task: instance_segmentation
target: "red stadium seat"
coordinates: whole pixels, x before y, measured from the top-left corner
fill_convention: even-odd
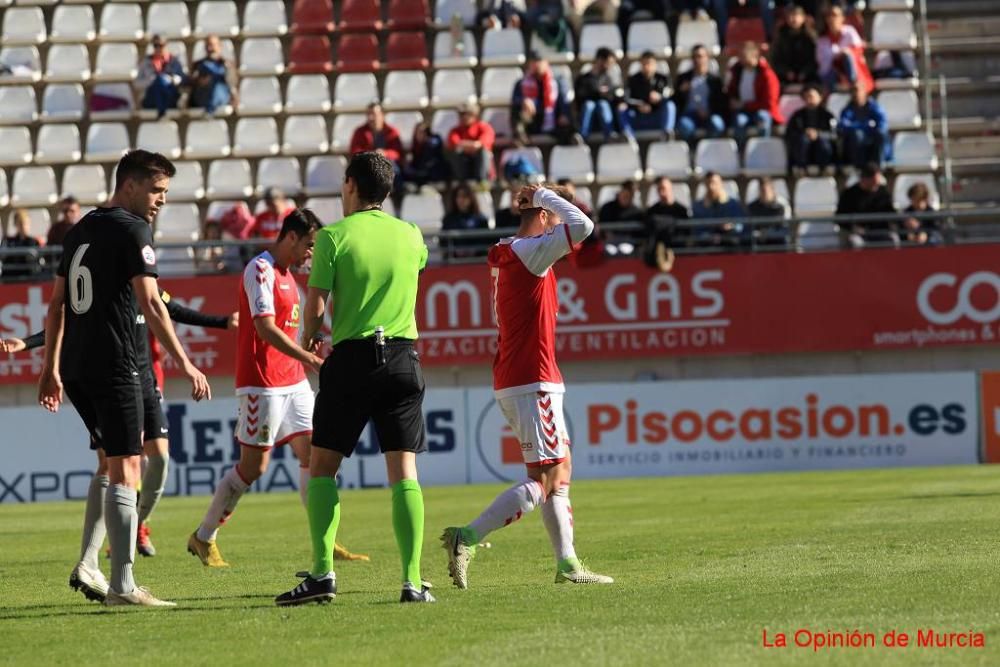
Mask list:
[[[338,26],[341,31],[352,32],[368,32],[382,29],[381,10],[380,3],[376,0],[343,0],[340,18]]]
[[[343,35],[340,39],[338,50],[337,70],[343,72],[371,72],[378,71],[381,66],[379,55],[378,41],[374,34],[351,34]]]
[[[389,35],[387,46],[386,62],[389,69],[425,69],[429,67],[428,51],[424,32],[394,32]]]
[[[430,13],[427,0],[390,0],[388,12],[389,19],[388,26],[391,30],[422,30],[427,28],[430,23],[429,17]]]
[[[292,20],[292,32],[298,34],[323,34],[333,32],[335,27],[333,16],[333,6],[331,0],[296,0],[293,7]]]
[[[725,55],[730,56],[738,55],[744,43],[748,41],[753,41],[759,45],[762,52],[766,53],[769,48],[762,21],[759,17],[750,17],[748,18],[730,18],[727,25],[726,34],[726,45]]]
[[[307,36],[300,35],[293,38],[290,51],[288,72],[295,74],[318,74],[332,71],[332,57],[330,41],[326,36],[311,35]]]

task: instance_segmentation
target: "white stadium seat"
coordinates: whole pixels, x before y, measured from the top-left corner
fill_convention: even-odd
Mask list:
[[[176,174],[170,181],[169,199],[177,201],[193,201],[201,199],[205,196],[205,184],[203,171],[200,163],[196,161],[175,161]]]
[[[27,127],[0,127],[0,166],[11,166],[28,164],[33,160],[32,142],[30,133]]]
[[[826,250],[835,250],[840,248],[839,231],[837,225],[831,222],[800,222],[796,229],[796,248],[801,251]]]
[[[695,171],[700,175],[712,171],[719,173],[723,178],[737,176],[740,170],[738,149],[735,139],[717,138],[715,139],[704,139],[698,142],[695,153]]]
[[[208,185],[206,194],[209,199],[244,199],[250,197],[253,193],[253,189],[250,164],[246,159],[224,159],[211,162],[208,173]]]
[[[875,13],[871,31],[871,47],[875,49],[900,50],[911,50],[917,48],[917,40],[913,16],[911,12],[884,11]]]
[[[243,35],[248,37],[259,36],[279,36],[288,33],[285,3],[280,0],[250,0],[246,5],[244,13]]]
[[[294,75],[289,78],[286,97],[285,109],[286,113],[294,114],[299,113],[328,113],[332,107],[327,79],[325,75],[316,74],[308,75]]]
[[[425,191],[418,193],[408,194],[404,197],[401,208],[401,218],[416,225],[424,233],[435,233],[440,231],[445,211],[441,195],[435,191]]]
[[[508,28],[500,30],[489,30],[484,33],[480,62],[484,66],[524,65],[525,59],[525,44],[521,30],[516,28]]]
[[[386,76],[384,87],[385,93],[382,98],[383,107],[387,110],[416,109],[425,109],[429,103],[429,95],[426,75],[421,71],[391,71]]]
[[[890,130],[909,130],[921,127],[922,122],[917,95],[914,90],[888,90],[879,92],[878,101],[885,111],[889,124]]]
[[[914,52],[910,50],[904,50],[899,53],[903,67],[913,74],[907,78],[883,77],[875,79],[875,86],[877,90],[898,89],[916,89],[919,85],[919,69]],[[877,51],[872,69],[877,70],[894,67],[891,52],[887,50]]]
[[[604,47],[611,49],[620,61],[624,56],[621,33],[615,23],[587,23],[582,26],[579,48],[579,61],[584,62],[592,62],[598,49]]]
[[[794,194],[795,214],[800,217],[820,217],[832,215],[836,210],[839,196],[836,181],[831,177],[799,178],[795,185]]]
[[[689,145],[682,141],[660,142],[651,143],[647,149],[645,174],[648,181],[660,176],[666,176],[672,180],[681,180],[689,178],[692,171],[691,166]]]
[[[787,170],[787,158],[785,145],[783,141],[776,137],[752,137],[747,141],[744,152],[744,160],[743,175],[748,176],[775,176],[785,174]]]
[[[87,162],[115,162],[131,148],[127,129],[124,123],[108,122],[90,123],[87,134],[85,160]]]
[[[776,178],[771,180],[776,196],[781,199],[790,204],[792,200],[786,181],[780,178]],[[744,201],[747,205],[759,198],[760,188],[760,179],[753,179],[748,182]]]
[[[137,134],[136,147],[151,151],[160,153],[173,160],[180,158],[181,154],[181,149],[178,126],[173,120],[161,120],[153,122],[145,122],[139,125]]]
[[[837,119],[839,119],[843,110],[850,102],[850,95],[846,93],[836,92],[832,92],[827,98],[825,105],[826,109]]]
[[[242,76],[253,75],[278,75],[284,72],[285,67],[283,50],[279,39],[271,37],[248,38],[241,44],[239,71]]]
[[[138,73],[137,63],[138,59],[138,51],[134,43],[102,43],[98,49],[93,77],[98,81],[133,81]]]
[[[236,3],[229,0],[201,0],[197,7],[194,36],[200,39],[212,34],[222,37],[237,37],[240,33],[238,13]]]
[[[7,207],[10,202],[10,196],[7,177],[5,171],[0,170],[0,207]]]
[[[184,155],[185,159],[226,157],[231,154],[231,150],[228,126],[224,119],[197,119],[188,124],[184,147]]]
[[[103,4],[98,35],[102,41],[138,41],[143,39],[145,33],[143,26],[141,9],[138,4],[122,4],[113,2]]]
[[[634,21],[630,24],[627,36],[627,54],[630,59],[637,59],[645,51],[652,51],[659,58],[669,58],[672,52],[665,21]]]
[[[246,77],[240,82],[239,111],[240,115],[265,115],[272,116],[280,113],[282,108],[281,90],[277,77]]]
[[[96,36],[95,18],[92,8],[87,5],[57,5],[53,12],[52,27],[49,36],[49,42],[92,42]]]
[[[191,35],[190,19],[187,6],[184,2],[158,1],[150,4],[146,20],[147,31],[148,35],[158,34],[168,39],[185,39]]]
[[[52,82],[86,82],[91,76],[89,52],[86,46],[82,44],[54,44],[49,49],[47,57],[47,65],[45,75],[46,80]]]
[[[585,145],[561,146],[555,146],[550,154],[547,172],[550,180],[557,181],[563,178],[567,178],[578,184],[592,184],[595,180],[591,152],[589,146]]]
[[[495,107],[483,110],[482,115],[482,120],[493,127],[496,137],[501,138],[510,138],[513,134],[511,126],[510,110],[509,107]]]
[[[365,110],[370,103],[379,99],[378,83],[373,73],[348,73],[337,76],[334,91],[334,111],[338,113]]]
[[[914,6],[914,0],[868,0],[867,4],[867,8],[871,11],[875,12],[888,10],[911,11]]]
[[[545,169],[543,155],[541,149],[536,146],[526,146],[522,147],[505,149],[500,156],[499,167],[500,174],[503,173],[507,163],[516,158],[522,158],[533,166],[537,173],[541,175],[545,173]]]
[[[299,161],[293,157],[270,157],[263,159],[259,162],[257,176],[257,195],[261,196],[268,187],[278,187],[288,196],[297,196],[302,191],[302,184]]]
[[[551,64],[555,64],[564,65],[572,63],[576,60],[573,35],[572,31],[565,32],[565,48],[561,50],[549,45],[539,36],[537,32],[532,32],[530,44],[530,49],[546,60]]]
[[[405,150],[409,151],[412,147],[412,140],[415,127],[424,120],[422,113],[417,111],[391,111],[386,114],[386,123],[397,129],[400,135],[401,142]]]
[[[460,104],[476,100],[476,89],[474,76],[471,70],[463,69],[461,70],[439,70],[435,72],[432,84],[432,90],[431,105],[435,108],[455,107]]]
[[[39,131],[36,142],[35,162],[41,164],[57,164],[78,162],[82,156],[79,130],[76,124],[47,124],[42,126]]]
[[[31,86],[0,86],[0,123],[17,125],[34,122],[38,117],[37,102],[34,90]]]
[[[236,53],[234,44],[232,40],[227,38],[220,39],[221,51],[225,59],[235,61],[236,57]],[[206,53],[204,40],[195,41],[192,51],[192,62],[199,60],[205,57]]]
[[[473,68],[478,64],[478,60],[475,39],[471,31],[465,30],[462,35],[462,41],[456,46],[449,30],[436,33],[433,54],[433,64],[436,69],[451,68]]]
[[[334,121],[331,130],[330,150],[335,153],[347,153],[352,136],[357,127],[358,127],[366,122],[365,114],[338,114],[334,117]]]
[[[524,74],[521,68],[511,67],[495,67],[484,70],[482,82],[480,102],[483,106],[490,107],[497,106],[510,107],[514,87]]]
[[[108,185],[105,171],[103,166],[95,164],[74,164],[66,167],[63,173],[60,197],[73,196],[83,204],[102,204],[108,200]],[[171,192],[173,188],[173,181],[171,181]]]
[[[47,231],[51,225],[51,216],[47,208],[26,208],[29,219],[29,235],[42,240],[46,235]]]
[[[434,23],[439,27],[449,26],[454,15],[460,16],[464,26],[471,27],[475,24],[478,9],[476,0],[437,0],[434,4],[435,8]]]
[[[312,155],[318,153],[326,153],[329,149],[329,138],[327,124],[325,118],[320,115],[300,115],[287,117],[285,121],[281,151],[284,155]]]
[[[596,209],[598,210],[610,201],[616,198],[617,194],[620,189],[620,185],[604,185],[599,189],[596,204]]]
[[[779,99],[779,111],[787,121],[796,112],[806,105],[800,94],[791,94],[787,93],[781,95]]]
[[[2,45],[18,45],[41,44],[47,40],[47,33],[44,15],[40,7],[17,7],[7,9],[3,14]]]
[[[314,197],[306,200],[304,207],[313,211],[324,225],[328,225],[340,221],[343,217],[343,207],[341,197]]]
[[[894,161],[893,165],[896,171],[918,171],[937,170],[938,162],[932,137],[925,132],[897,132],[893,139],[893,149]]]
[[[41,58],[36,46],[5,46],[0,52],[0,63],[6,70],[4,74],[0,75],[0,82],[5,84],[12,83],[32,83],[41,80],[42,75]]]
[[[19,167],[14,171],[11,203],[13,207],[36,206],[51,206],[56,203],[58,190],[53,167],[43,166]]]
[[[197,240],[200,235],[200,217],[197,205],[190,203],[167,203],[160,210],[155,221],[155,237],[156,241],[176,242]]]
[[[431,126],[431,131],[443,138],[448,136],[451,129],[457,126],[459,121],[458,113],[453,109],[441,109],[436,111],[432,117]]]
[[[917,183],[924,183],[930,192],[930,203],[932,207],[936,208],[940,207],[940,196],[935,175],[927,173],[925,174],[901,174],[896,177],[893,186],[893,198],[894,206],[899,210],[905,209],[909,204],[909,200],[907,196],[907,192],[910,187]]]
[[[259,157],[275,155],[280,151],[280,144],[277,123],[274,118],[240,118],[236,123],[232,155],[238,157]]]
[[[642,180],[643,172],[639,154],[636,147],[629,143],[611,143],[601,145],[598,151],[597,160],[597,170],[596,179],[598,184],[619,183],[624,180]]]
[[[705,46],[711,56],[718,56],[720,51],[717,24],[713,19],[691,20],[683,20],[687,17],[683,16],[678,26],[674,48],[674,55],[678,58],[685,58],[689,57],[694,46],[700,44]]]
[[[343,156],[314,156],[309,158],[306,167],[306,176],[304,192],[310,196],[340,194],[347,162]]]

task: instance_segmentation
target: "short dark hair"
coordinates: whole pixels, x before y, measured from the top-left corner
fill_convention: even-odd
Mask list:
[[[875,162],[867,162],[862,168],[860,174],[862,178],[871,178],[875,177],[879,174],[881,170],[879,165]]]
[[[162,154],[141,149],[136,149],[128,152],[118,161],[115,183],[116,190],[122,187],[127,180],[144,181],[158,175],[164,175],[172,178],[176,173],[176,169],[172,162]]]
[[[696,51],[703,50],[707,51],[707,49],[705,45],[701,43],[700,43],[693,45],[690,50],[690,52],[693,56]]]
[[[344,174],[344,178],[353,180],[358,190],[358,194],[362,204],[381,204],[392,191],[394,179],[394,171],[392,163],[383,155],[374,151],[368,151],[353,155]]]
[[[646,50],[641,53],[639,60],[644,61],[650,59],[656,59],[656,54],[650,50]]]
[[[614,53],[610,48],[606,47],[600,47],[596,52],[595,56],[595,60],[608,60],[614,57]]]
[[[75,204],[79,204],[79,200],[72,195],[67,195],[60,200],[59,203],[60,206],[70,206]]]
[[[920,199],[930,199],[930,191],[926,184],[922,182],[916,182],[907,189],[907,197],[911,199],[915,198]]]
[[[279,242],[289,234],[292,233],[301,238],[309,234],[322,228],[322,223],[316,214],[311,209],[305,208],[300,209],[296,209],[287,214],[283,222],[281,230],[278,237]]]
[[[572,179],[565,177],[557,180],[556,183],[557,185],[564,186],[569,185],[573,185],[573,183]]]
[[[801,96],[804,97],[806,93],[811,92],[809,91],[814,91],[822,96],[823,92],[821,88],[817,84],[811,83],[805,86],[802,91]]]
[[[464,193],[470,200],[471,204],[469,213],[476,215],[481,213],[479,202],[473,189],[469,183],[463,181],[458,183],[453,189],[450,194],[449,200],[450,212],[460,212],[457,204],[457,200],[460,193]]]
[[[637,188],[637,184],[632,179],[627,179],[621,183],[621,190],[628,190],[634,192]]]

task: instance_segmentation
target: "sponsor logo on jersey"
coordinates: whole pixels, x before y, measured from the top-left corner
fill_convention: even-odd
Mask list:
[[[147,245],[141,250],[142,257],[144,262],[148,265],[156,265],[156,257],[155,252],[151,246]]]

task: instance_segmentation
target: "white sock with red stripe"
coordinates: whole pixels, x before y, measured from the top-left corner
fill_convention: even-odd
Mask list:
[[[309,468],[307,467],[299,466],[299,491],[301,502],[307,507],[308,484],[311,477]]]
[[[202,522],[197,531],[198,539],[206,542],[215,541],[219,527],[226,522],[244,493],[248,490],[250,485],[241,478],[235,466],[226,473],[217,486],[211,503]]]
[[[543,488],[539,482],[529,479],[511,487],[498,495],[491,505],[476,519],[466,527],[475,532],[477,542],[482,540],[490,533],[514,522],[544,502]]]
[[[550,538],[557,563],[576,558],[574,546],[574,529],[572,509],[569,497],[569,484],[564,484],[547,499],[541,506],[542,519]]]

